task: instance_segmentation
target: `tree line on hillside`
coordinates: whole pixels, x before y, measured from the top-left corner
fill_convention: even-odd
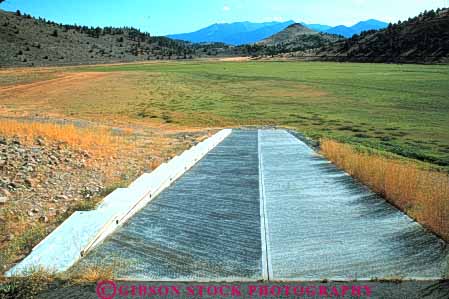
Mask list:
[[[417,16],[404,21],[400,21],[395,24],[390,23],[387,28],[380,30],[368,30],[343,41],[337,42],[319,49],[315,55],[328,60],[372,62],[426,62],[443,61],[449,57],[449,13],[448,9],[438,9],[436,10],[425,11]]]

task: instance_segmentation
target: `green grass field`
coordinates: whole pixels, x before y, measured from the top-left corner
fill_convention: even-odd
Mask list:
[[[177,62],[144,63],[107,66],[89,66],[20,71],[7,71],[0,75],[0,83],[9,84],[39,81],[66,74],[80,75],[79,79],[57,82],[39,87],[0,94],[0,106],[17,113],[62,115],[82,119],[106,120],[125,119],[151,123],[170,123],[177,126],[194,127],[210,127],[258,125],[280,126],[293,128],[311,137],[328,137],[349,143],[362,145],[429,163],[449,170],[449,65],[409,65],[303,62],[235,62],[203,61]]]
[[[320,63],[288,62],[213,62],[209,63],[171,63],[89,67],[84,71],[139,73],[134,83],[140,91],[134,99],[127,99],[129,105],[126,113],[139,118],[160,118],[164,121],[187,125],[230,126],[253,125],[274,125],[292,127],[312,137],[330,137],[347,142],[361,144],[448,168],[449,164],[449,66]]]

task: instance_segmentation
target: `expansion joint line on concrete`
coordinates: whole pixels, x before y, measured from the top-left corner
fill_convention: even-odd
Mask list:
[[[265,198],[265,193],[263,171],[263,157],[261,149],[261,132],[262,131],[258,130],[258,148],[259,170],[259,195],[260,199],[261,235],[262,257],[262,276],[264,280],[269,280],[272,276],[272,271],[269,247],[268,221],[266,205]]]

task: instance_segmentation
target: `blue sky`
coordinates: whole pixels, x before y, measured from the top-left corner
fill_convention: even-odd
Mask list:
[[[332,25],[351,25],[359,21],[372,18],[390,22],[395,22],[418,14],[423,10],[449,6],[449,0],[270,0],[126,0],[7,0],[0,5],[1,9],[13,11],[19,9],[34,16],[40,16],[57,22],[70,24],[74,23],[91,26],[133,26],[149,32],[154,35],[163,35],[174,33],[190,32],[215,23],[246,21],[260,22],[273,20],[282,21],[291,20]]]

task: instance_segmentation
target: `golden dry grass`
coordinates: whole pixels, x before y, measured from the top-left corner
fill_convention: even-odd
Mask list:
[[[76,266],[68,271],[61,274],[61,278],[67,278],[75,282],[81,283],[92,282],[97,282],[103,280],[108,280],[115,279],[118,272],[123,269],[129,266],[130,262],[118,256],[119,255],[112,254],[112,260],[104,261],[98,261],[97,263],[80,266]]]
[[[100,154],[101,156],[108,155],[114,152],[119,141],[117,136],[113,136],[109,129],[103,127],[85,128],[79,128],[72,124],[65,124],[63,125],[51,123],[27,122],[23,122],[15,120],[0,120],[0,135],[11,137],[19,137],[22,142],[28,143],[32,143],[39,137],[63,143],[77,149],[90,151],[95,154]]]
[[[103,266],[97,265],[95,266],[87,267],[84,271],[73,276],[72,279],[76,282],[84,283],[85,282],[97,282],[99,281],[113,279],[114,277],[114,267],[112,266]]]
[[[424,169],[416,163],[396,160],[373,153],[360,152],[349,145],[330,140],[321,140],[321,153],[339,167],[368,186],[374,191],[424,225],[449,242],[449,176],[446,172]]]

